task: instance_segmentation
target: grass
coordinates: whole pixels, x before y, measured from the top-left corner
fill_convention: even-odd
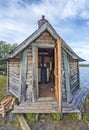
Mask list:
[[[7,77],[5,76],[0,76],[0,92],[5,91],[6,91],[7,81]]]
[[[54,120],[59,120],[57,121],[61,120],[61,115],[57,113],[52,113],[51,115]]]
[[[4,96],[5,96],[7,83],[7,77],[5,76],[0,76],[0,102]]]
[[[30,114],[26,114],[26,117],[25,117],[27,121],[33,121],[34,123],[35,119],[35,115],[37,114],[32,114],[34,113]]]
[[[64,120],[68,122],[78,121],[79,119],[79,117],[77,113],[66,113],[65,115],[64,113],[63,120]]]

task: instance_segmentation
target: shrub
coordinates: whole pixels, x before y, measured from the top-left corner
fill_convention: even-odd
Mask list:
[[[62,119],[61,118],[61,115],[57,113],[52,113],[51,115],[53,119],[58,120]]]
[[[26,120],[29,121],[30,120],[31,121],[35,121],[35,114],[31,113],[32,114],[26,114]]]
[[[83,115],[83,120],[85,121],[89,121],[89,115],[85,114],[87,115]]]

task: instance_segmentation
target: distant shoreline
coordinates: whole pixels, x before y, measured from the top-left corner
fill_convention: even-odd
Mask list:
[[[79,67],[89,67],[89,64],[79,64]]]

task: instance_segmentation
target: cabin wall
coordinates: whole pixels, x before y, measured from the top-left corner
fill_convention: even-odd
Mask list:
[[[20,78],[20,61],[15,59],[12,59],[8,61],[8,87],[9,91],[15,95],[17,97],[19,97],[19,92]]]
[[[8,84],[9,88],[8,88],[10,92],[16,96],[18,98],[20,98],[21,97],[20,92],[20,87],[22,90],[21,85],[20,77],[21,65],[21,60],[12,59],[8,61]],[[26,78],[27,76],[26,81],[26,99],[28,99],[33,100],[31,99],[32,95],[32,48],[30,45],[27,50],[27,66],[26,75],[27,73]]]
[[[78,68],[79,70],[78,65],[78,61],[73,59],[71,59],[69,64],[70,66],[70,81],[71,89],[72,95],[79,87],[79,72]]]

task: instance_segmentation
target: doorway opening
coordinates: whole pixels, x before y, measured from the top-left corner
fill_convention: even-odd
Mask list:
[[[38,48],[38,85],[39,93],[39,97],[55,97],[55,87],[54,89],[55,83],[54,68],[55,64],[54,63],[54,50],[52,47],[51,49],[45,48]]]

